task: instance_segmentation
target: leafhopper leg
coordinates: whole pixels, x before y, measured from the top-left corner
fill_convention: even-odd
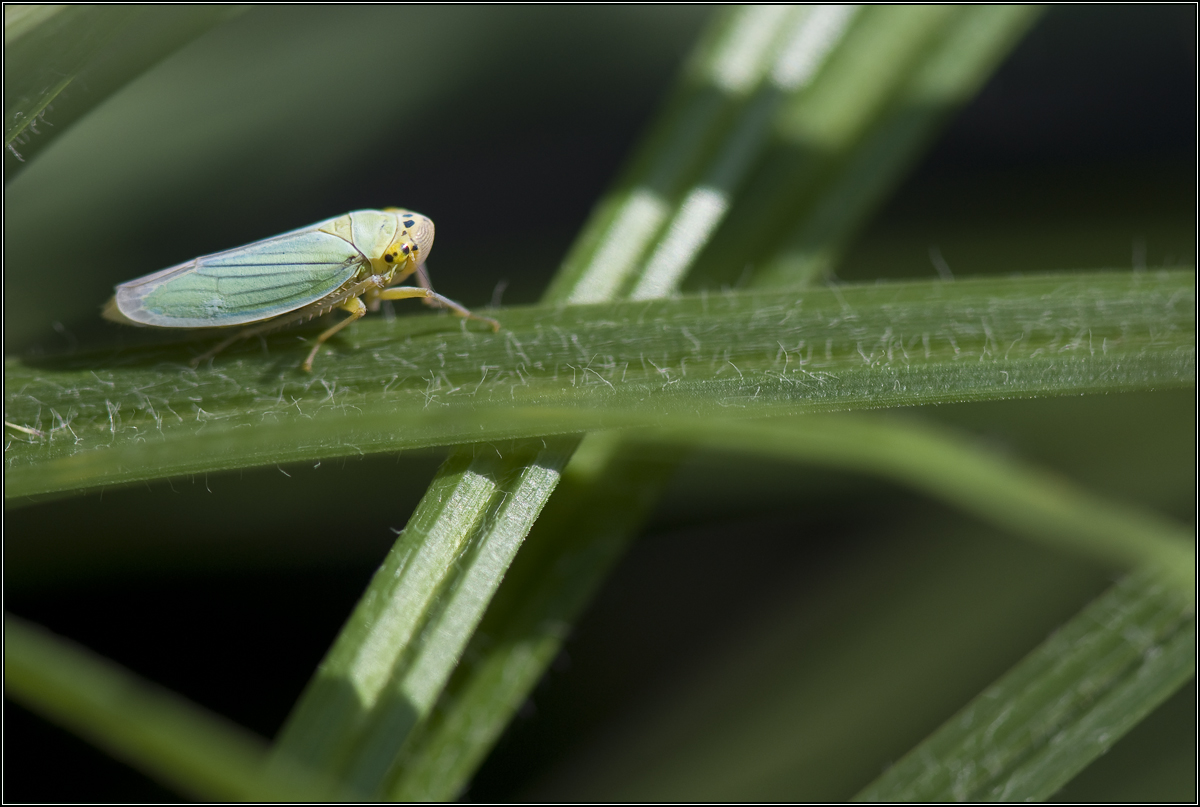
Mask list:
[[[496,320],[475,314],[456,302],[437,293],[429,288],[403,286],[389,288],[382,290],[378,293],[378,298],[384,300],[395,300],[415,298],[421,298],[428,304],[448,309],[457,316],[487,323],[492,326],[493,331],[499,331],[500,323]]]
[[[317,345],[303,366],[306,371],[311,371],[313,358],[322,343],[351,321],[360,318],[367,311],[358,296],[380,288],[383,282],[379,276],[372,276],[329,297],[290,313],[242,330],[220,342],[216,346],[190,361],[192,368],[216,355],[237,341],[276,330],[321,316],[337,308],[353,312],[361,307],[361,312],[328,330],[318,337]]]
[[[326,341],[352,322],[367,314],[367,306],[357,297],[353,297],[337,306],[348,312],[350,316],[323,332],[317,337],[316,342],[302,365],[302,369],[306,372],[311,372],[313,363],[320,348]]]

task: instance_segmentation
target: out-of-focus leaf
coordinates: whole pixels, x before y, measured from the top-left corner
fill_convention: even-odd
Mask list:
[[[131,79],[194,38],[242,10],[233,6],[6,5],[4,11],[5,39],[4,70],[4,173],[6,182],[54,138]]]
[[[43,714],[153,776],[203,800],[309,800],[336,795],[336,789],[298,768],[268,768],[264,740],[92,653],[21,619],[4,615],[5,695]]]
[[[652,439],[807,462],[882,477],[937,498],[1016,534],[1124,568],[1150,565],[1185,598],[1195,596],[1195,532],[1169,520],[1096,497],[1059,477],[978,448],[948,429],[897,419],[861,415],[817,416],[801,419],[726,422],[708,421],[648,432]]]
[[[858,801],[1040,801],[1046,799],[1114,743],[1195,674],[1195,605],[1148,573],[1132,574],[1097,600],[857,796]]]

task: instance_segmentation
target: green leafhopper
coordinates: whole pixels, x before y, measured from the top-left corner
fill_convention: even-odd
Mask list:
[[[429,218],[408,210],[389,208],[382,210],[360,210],[247,245],[201,257],[119,285],[102,311],[105,318],[118,323],[164,328],[201,328],[246,326],[191,362],[194,367],[240,339],[303,322],[341,308],[350,315],[320,334],[301,367],[309,372],[320,346],[348,324],[379,308],[380,301],[419,298],[429,305],[447,308],[458,316],[484,321],[498,331],[499,322],[470,313],[465,307],[433,291],[424,266],[434,239],[434,224]],[[419,286],[395,286],[414,274]]]

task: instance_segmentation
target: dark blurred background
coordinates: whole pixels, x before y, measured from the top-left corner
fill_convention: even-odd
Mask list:
[[[5,189],[5,353],[124,338],[95,315],[115,282],[352,209],[405,204],[430,215],[439,227],[431,267],[438,289],[468,305],[534,302],[581,224],[652,116],[711,11],[706,8],[259,7],[207,34],[129,86],[60,138]],[[684,466],[647,527],[473,783],[468,799],[846,799],[1110,584],[1114,572],[1019,542],[907,491],[850,475],[699,453]],[[187,479],[5,511],[6,606],[270,738],[275,733],[442,458],[431,451]],[[1195,263],[1196,10],[1195,6],[1054,6],[876,216],[836,272],[841,281],[936,276],[931,248],[958,274]],[[1193,391],[945,406],[919,412],[969,430],[992,447],[1058,471],[1094,491],[1195,523],[1195,396]],[[175,795],[6,700],[4,795],[8,801],[158,801]],[[1193,682],[1061,793],[1064,800],[1194,800],[1195,698]]]

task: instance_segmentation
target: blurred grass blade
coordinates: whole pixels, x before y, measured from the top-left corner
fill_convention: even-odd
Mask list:
[[[1148,572],[1133,573],[1093,603],[856,797],[860,801],[1041,801],[1047,799],[1195,674],[1195,606]]]
[[[673,95],[614,188],[598,204],[543,298],[548,302],[590,303],[613,300],[649,253],[673,209],[678,213],[686,190],[704,174],[714,151],[729,147],[728,133],[742,118],[761,87],[786,32],[792,32],[812,15],[809,8],[782,6],[742,6],[723,11],[695,50]],[[770,98],[778,94],[767,89]]]
[[[673,293],[723,220],[747,174],[761,155],[779,108],[789,99],[801,97],[842,39],[859,9],[853,5],[816,5],[786,23],[779,53],[773,60],[768,78],[745,107],[712,156],[695,186],[689,189],[666,226],[664,235],[639,271],[629,296],[633,299],[653,299]]]
[[[852,236],[897,184],[946,121],[948,115],[969,100],[1042,11],[1036,6],[982,5],[958,8],[933,35],[921,58],[910,61],[910,68],[897,79],[878,77],[873,82],[894,81],[896,90],[870,111],[879,117],[873,121],[855,110],[843,111],[835,105],[846,103],[838,98],[796,107],[781,125],[784,141],[790,141],[801,156],[808,150],[839,152],[829,158],[838,163],[837,171],[816,180],[817,193],[810,192],[797,202],[806,206],[804,215],[787,225],[787,234],[771,253],[763,253],[755,279],[757,287],[788,286],[831,270]],[[797,184],[795,175],[809,176],[813,169],[808,160],[784,157],[775,169],[781,173],[776,185],[784,194]],[[867,51],[848,73],[867,72],[857,83],[870,85],[875,70],[874,55]],[[880,92],[882,88],[870,87],[865,92]]]
[[[831,267],[850,238],[927,148],[951,114],[972,97],[1041,12],[1035,6],[872,6],[862,11],[842,50],[834,54],[811,92],[789,100],[776,115],[772,142],[725,223],[698,261],[687,288],[731,284],[744,274],[757,286],[804,284]]]
[[[734,451],[755,451],[788,459],[884,476],[1020,534],[1124,565],[1154,565],[1185,599],[1194,596],[1194,539],[1189,530],[1157,516],[1096,499],[1063,480],[974,448],[949,431],[926,424],[895,422],[872,415],[812,415],[784,421],[706,421],[658,432],[590,434],[566,470],[561,490],[547,507],[483,624],[437,713],[408,746],[402,765],[406,773],[390,794],[396,800],[445,798],[448,782],[463,788],[519,705],[558,652],[570,624],[619,557],[674,466],[678,447],[699,445]],[[638,450],[637,439],[667,439],[662,451]],[[590,539],[564,545],[559,536],[569,533]]]
[[[125,6],[6,5],[4,11],[5,37],[5,81],[4,142],[9,155],[20,161],[26,159],[13,144],[15,140],[23,146],[29,139],[25,134],[42,135],[37,126],[44,119],[50,105],[79,75],[117,34],[131,23],[138,11],[137,7]],[[8,160],[6,156],[6,179],[8,172]]]
[[[362,323],[353,336],[359,344],[325,365],[337,378],[298,372],[290,350],[277,359],[255,353],[219,357],[211,369],[192,371],[179,362],[188,355],[176,347],[6,362],[5,421],[46,435],[7,432],[5,500],[183,474],[480,440],[499,440],[654,424],[706,416],[743,418],[818,411],[1180,386],[1194,383],[1194,271],[1105,273],[843,286],[811,290],[692,296],[668,300],[506,310],[500,334],[476,332],[426,316]]]
[[[678,458],[667,446],[652,459],[623,439],[619,432],[589,433],[564,471],[561,485],[534,526],[430,720],[418,728],[404,748],[388,793],[395,801],[426,801],[452,799],[461,792],[500,734],[557,654],[573,623],[627,547],[628,542],[670,478]]]
[[[205,31],[244,10],[235,6],[69,6],[6,5],[4,11],[5,35],[4,74],[4,174],[6,182],[70,125],[142,72]]]
[[[1120,567],[1150,566],[1184,598],[1195,597],[1195,533],[1172,521],[1089,494],[1067,480],[975,446],[952,431],[935,425],[867,415],[817,415],[799,419],[745,422],[705,421],[648,433],[651,438],[728,451],[748,452],[880,476],[941,500],[1011,532]]]
[[[23,620],[6,614],[4,619],[5,647],[5,692],[15,701],[80,735],[160,781],[203,800],[307,800],[334,797],[336,793],[299,768],[268,772],[265,742],[242,729],[94,654]]]

